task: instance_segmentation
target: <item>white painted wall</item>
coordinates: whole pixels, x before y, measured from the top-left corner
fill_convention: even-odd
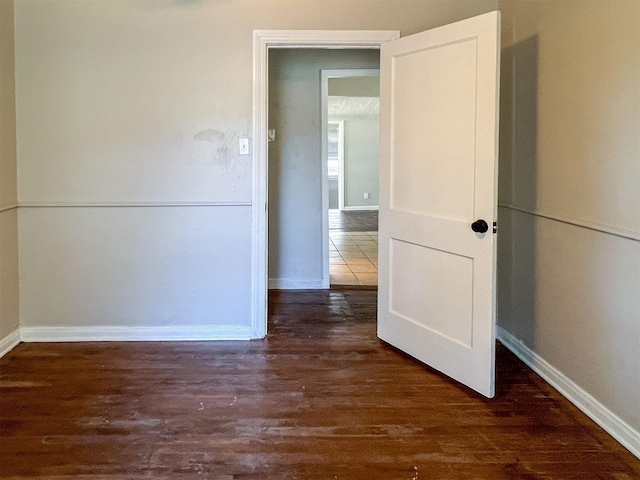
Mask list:
[[[130,325],[163,326],[171,323],[249,325],[251,262],[250,236],[251,158],[238,156],[236,138],[251,135],[253,29],[399,29],[408,34],[495,9],[498,1],[418,2],[410,0],[324,1],[318,2],[242,0],[185,2],[172,0],[124,1],[29,0],[15,3],[16,92],[21,289],[20,300],[22,323],[27,328]],[[47,306],[40,296],[50,288],[57,296]],[[203,203],[203,207],[180,207],[184,203]]]
[[[321,288],[323,271],[322,244],[327,240],[322,237],[322,176],[327,174],[322,169],[320,73],[322,69],[377,68],[379,61],[379,50],[276,49],[271,51],[269,62],[269,128],[276,129],[276,141],[269,143],[269,278],[272,287],[289,288]]]
[[[0,355],[16,341],[19,322],[19,312],[17,220],[17,200],[15,122],[14,44],[13,1],[0,1]]]
[[[640,453],[640,247],[640,94],[640,2],[612,2],[502,1],[500,5],[503,22],[503,40],[501,137],[499,249],[499,324],[533,357],[585,392],[586,400],[612,414],[631,448]]]

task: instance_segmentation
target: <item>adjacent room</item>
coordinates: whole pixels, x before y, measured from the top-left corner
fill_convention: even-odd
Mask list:
[[[322,49],[274,48],[269,53],[269,240],[269,284],[271,288],[326,288],[330,285],[377,285],[378,137],[379,89],[379,49]]]

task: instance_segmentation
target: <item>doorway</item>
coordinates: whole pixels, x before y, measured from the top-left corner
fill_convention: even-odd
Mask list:
[[[330,287],[330,256],[335,253],[329,239],[329,180],[328,142],[322,140],[328,136],[328,108],[343,108],[338,124],[346,126],[349,142],[342,168],[346,187],[341,189],[346,194],[341,201],[343,209],[378,208],[378,126],[379,82],[378,78],[379,54],[378,49],[273,49],[269,55],[269,129],[271,136],[268,146],[268,259],[269,289],[321,289]],[[330,77],[349,82],[333,87],[348,95],[327,96]],[[348,197],[358,190],[366,192],[368,199],[358,202]],[[339,171],[338,147],[341,142],[333,142],[335,158],[334,170]],[[372,165],[375,170],[366,177],[364,168]],[[375,118],[364,115],[365,107],[373,111]],[[373,85],[373,92],[360,92],[368,86],[367,82]],[[374,266],[362,255],[369,267],[367,274]],[[339,67],[341,70],[328,70],[327,67]],[[360,105],[359,111],[355,111],[354,105]],[[345,264],[340,268],[350,268]]]
[[[329,224],[328,238],[330,285],[377,285],[378,246],[377,242],[379,193],[379,69],[348,69],[344,70],[323,70],[321,76],[323,143],[323,156],[327,157],[328,170]]]
[[[381,267],[382,293],[379,298],[378,337],[430,365],[443,363],[443,372],[488,396],[493,396],[495,309],[487,308],[495,304],[495,241],[485,220],[472,220],[481,216],[495,219],[497,164],[497,128],[500,12],[489,13],[385,43],[380,62],[384,72],[381,89],[386,107],[381,118],[380,150],[384,158],[380,165],[382,218],[381,244]],[[256,152],[254,199],[265,200],[253,205],[254,229],[268,225],[266,173],[268,169],[260,140],[266,131],[261,101],[267,98],[264,88],[269,41],[260,38],[260,32],[255,32],[254,67],[254,84],[256,95]],[[426,288],[430,295],[427,304],[414,302],[418,292],[410,288],[424,283],[424,272],[431,272],[431,284],[440,288]],[[312,44],[323,44],[316,37],[326,35],[333,42],[345,32],[284,32],[288,36],[302,33],[312,38]],[[459,277],[464,274],[464,312],[458,315],[454,326],[450,326],[451,313],[459,313],[460,282],[448,280]],[[258,317],[251,320],[265,319],[263,329],[266,334],[266,289],[261,289]],[[254,257],[257,273],[267,274],[267,250],[255,252],[266,258]],[[456,353],[455,345],[469,348],[474,361],[470,363]],[[437,188],[434,192],[420,183],[424,175]],[[464,186],[464,200],[448,202]],[[410,327],[419,329],[426,342],[418,342]],[[266,278],[257,276],[254,286],[264,287]],[[265,231],[253,238],[267,245]],[[460,370],[471,363],[483,370]],[[452,187],[452,174],[464,173]],[[476,326],[468,336],[470,317]],[[470,268],[476,264],[492,268]],[[418,281],[407,281],[409,274]],[[454,330],[457,336],[447,334]]]
[[[313,48],[359,48],[378,49],[382,43],[400,38],[400,31],[264,31],[256,30],[253,35],[254,43],[254,105],[253,128],[254,151],[253,159],[252,258],[253,271],[252,278],[252,303],[251,332],[252,338],[263,338],[267,332],[268,307],[267,302],[268,274],[268,132],[268,80],[269,50],[276,48],[298,48],[302,47]]]

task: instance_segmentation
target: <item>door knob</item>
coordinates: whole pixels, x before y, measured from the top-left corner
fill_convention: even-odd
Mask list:
[[[489,227],[486,221],[482,219],[479,219],[471,224],[471,228],[474,232],[479,233],[484,233],[488,231]]]

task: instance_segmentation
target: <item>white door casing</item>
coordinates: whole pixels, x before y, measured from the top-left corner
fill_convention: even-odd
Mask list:
[[[265,338],[267,331],[268,243],[267,233],[268,217],[268,194],[267,190],[268,178],[267,136],[268,124],[268,49],[273,48],[361,48],[366,49],[379,48],[381,44],[400,37],[399,31],[382,30],[378,31],[349,30],[253,30],[253,180],[252,193],[252,239],[251,338]]]
[[[500,12],[492,12],[384,44],[381,49],[380,190],[378,335],[383,340],[488,397],[494,396],[496,241],[491,227],[497,216],[497,181]],[[485,233],[476,233],[469,227],[476,219],[485,219],[490,229]]]

